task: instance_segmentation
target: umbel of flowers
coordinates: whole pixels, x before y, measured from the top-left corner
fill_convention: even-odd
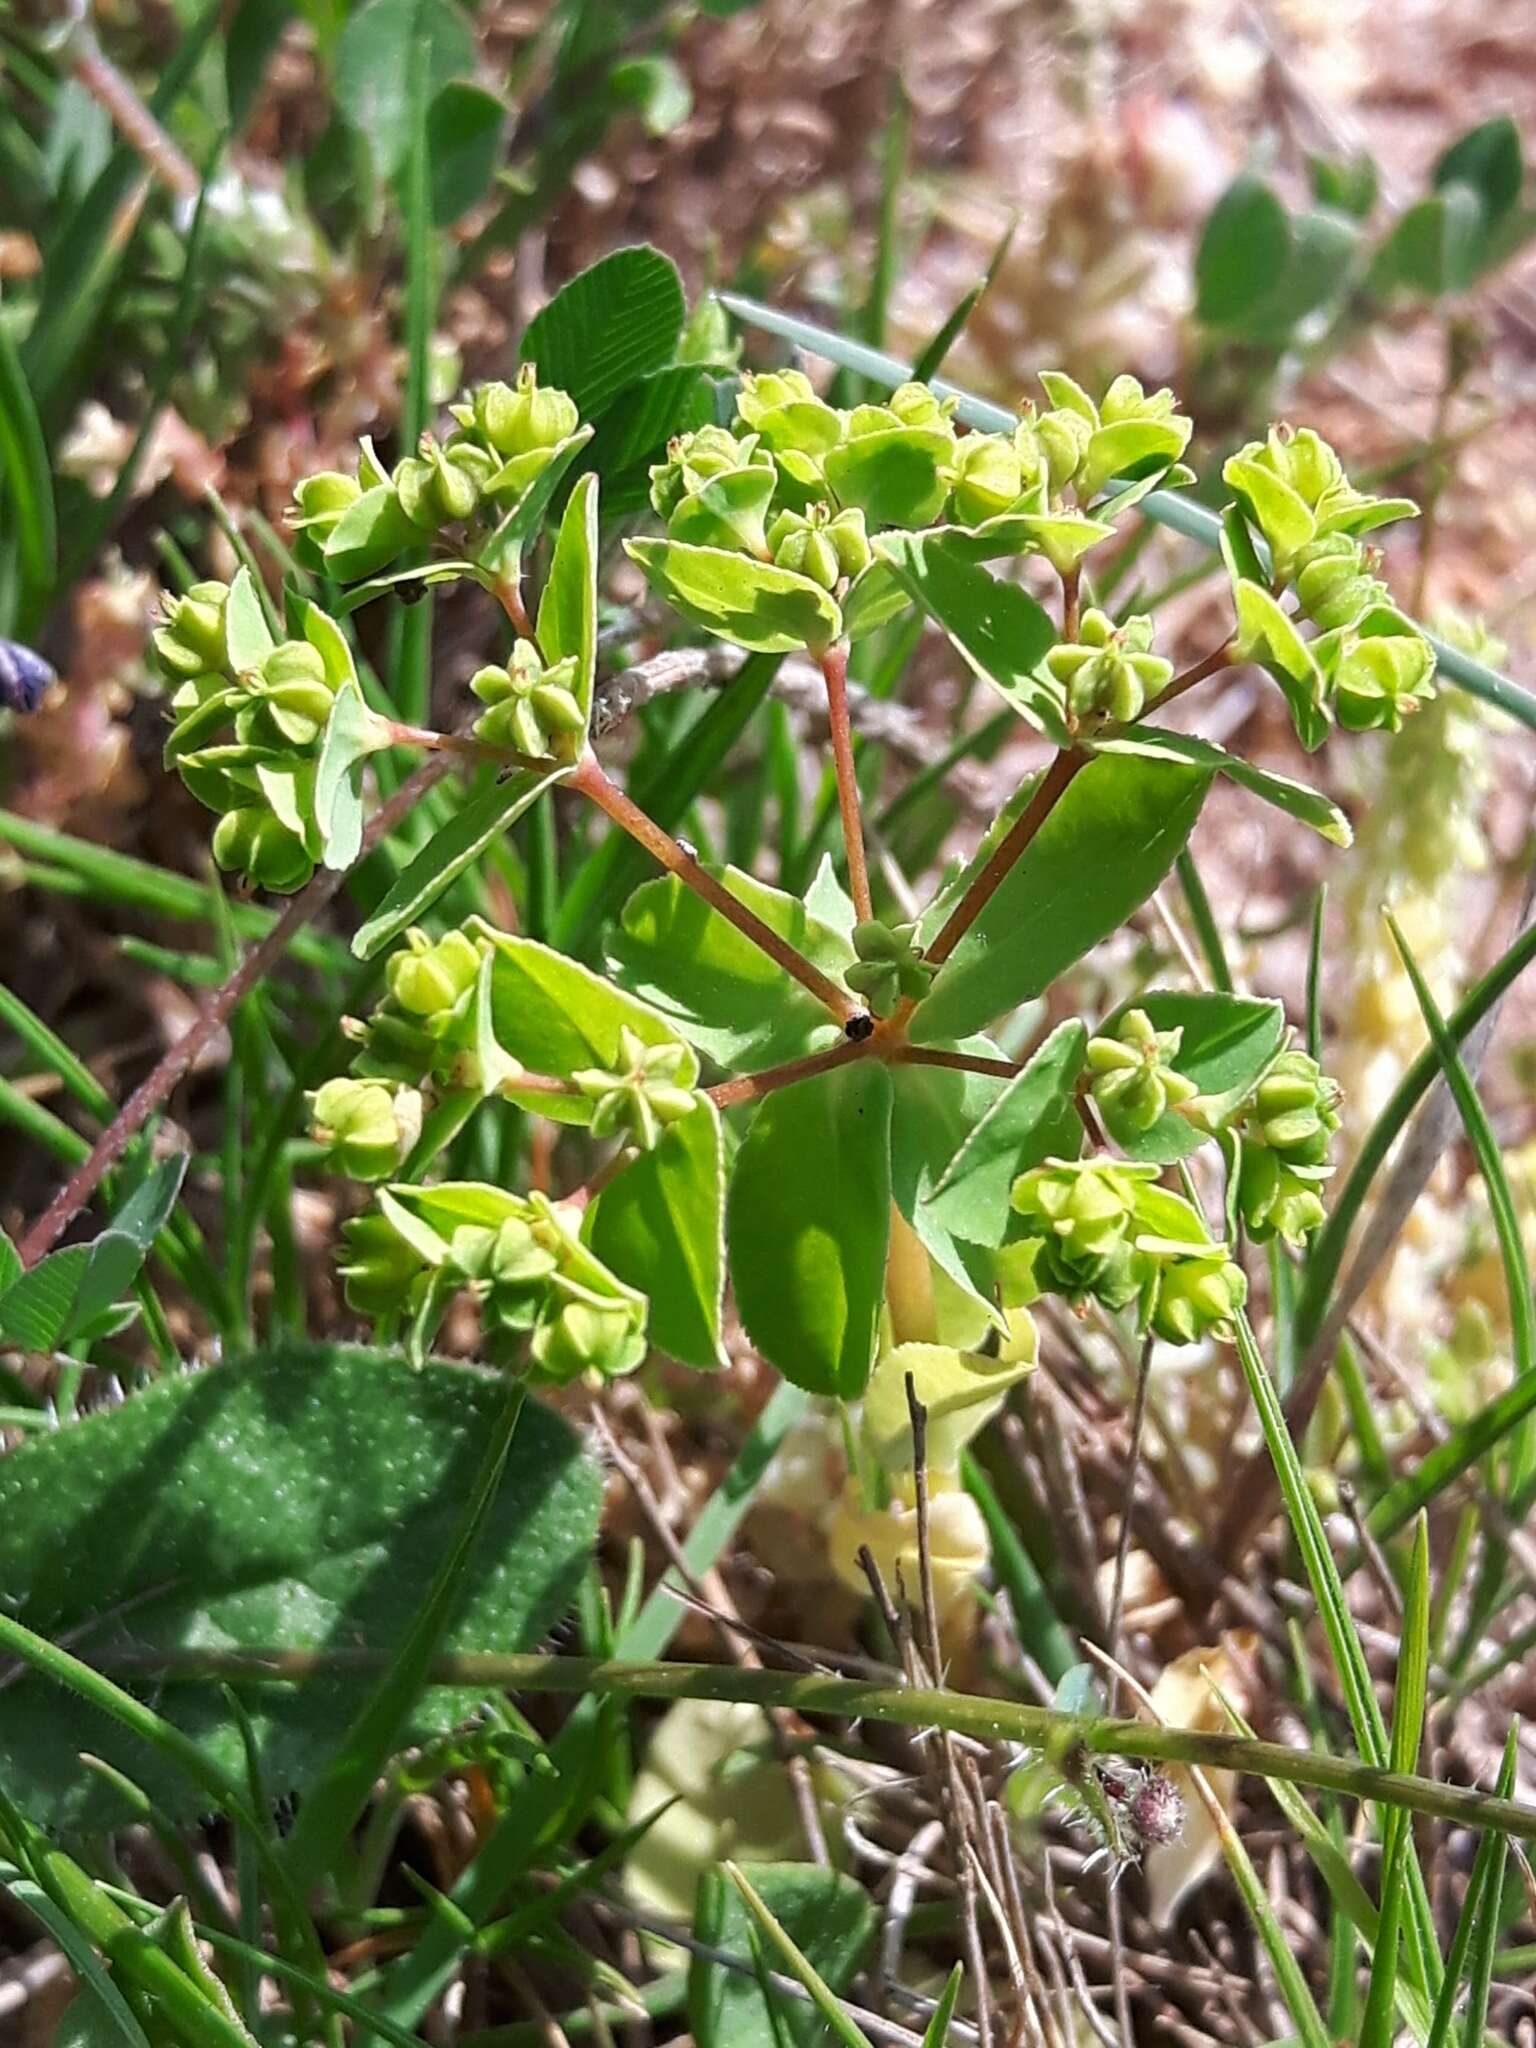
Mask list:
[[[384,996],[349,1027],[352,1064],[314,1092],[314,1132],[335,1169],[375,1188],[374,1206],[349,1226],[344,1274],[354,1309],[421,1354],[457,1295],[475,1304],[488,1351],[544,1379],[630,1371],[652,1346],[707,1371],[725,1358],[727,1281],[748,1340],[807,1390],[864,1404],[850,1514],[877,1556],[904,1557],[913,1499],[903,1404],[909,1374],[935,1421],[929,1451],[937,1497],[949,1492],[964,1433],[1035,1357],[1031,1304],[1048,1295],[1174,1346],[1230,1339],[1246,1310],[1242,1238],[1302,1244],[1323,1219],[1338,1090],[1292,1039],[1280,1005],[1225,993],[1152,988],[1095,1026],[1071,1017],[1022,1062],[991,1033],[1137,910],[1167,874],[1218,774],[1339,844],[1348,824],[1321,794],[1157,720],[1163,704],[1248,662],[1275,677],[1306,746],[1338,727],[1395,727],[1432,689],[1430,646],[1388,598],[1368,535],[1412,508],[1360,492],[1315,433],[1280,429],[1230,458],[1224,532],[1234,615],[1220,646],[1179,676],[1145,615],[1117,619],[1093,599],[1095,556],[1149,491],[1178,488],[1191,426],[1171,395],[1119,377],[1098,400],[1057,372],[1007,434],[963,432],[952,404],[917,382],[842,410],[795,368],[741,376],[721,423],[676,435],[649,471],[656,530],[624,543],[675,621],[765,654],[806,650],[825,676],[844,852],[799,896],[691,853],[617,788],[591,746],[601,558],[601,449],[570,399],[532,372],[466,393],[444,427],[387,468],[365,442],[355,467],[301,483],[294,517],[301,561],[357,601],[454,578],[479,583],[510,620],[505,653],[473,676],[474,723],[452,736],[403,725],[364,693],[347,629],[303,589],[271,608],[249,578],[197,586],[171,608],[156,646],[173,691],[168,759],[216,816],[215,856],[255,886],[284,891],[357,858],[370,799],[368,757],[388,747],[451,748],[481,770],[475,792],[410,860],[355,940],[360,954],[387,952]],[[970,860],[916,911],[882,899],[866,856],[845,696],[850,645],[915,608],[1003,703],[1056,748],[1050,767],[1007,802]],[[557,788],[595,805],[657,863],[585,958],[484,922],[434,922],[434,898],[526,810]],[[561,1197],[458,1178],[459,1134],[509,1107],[586,1135],[590,1178]],[[1216,1228],[1183,1165],[1200,1151],[1227,1182]],[[974,1566],[976,1534],[958,1506],[944,1527],[959,1583]],[[1027,557],[1061,590],[1043,606],[1007,566]],[[522,574],[545,528],[553,540],[536,594]]]

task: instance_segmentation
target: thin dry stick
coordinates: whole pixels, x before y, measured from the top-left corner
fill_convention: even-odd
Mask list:
[[[744,905],[608,777],[593,754],[587,753],[567,786],[595,803],[614,822],[639,843],[664,868],[697,893],[813,995],[841,1022],[863,1013],[860,1004]]]
[[[278,961],[296,935],[331,901],[345,881],[345,871],[321,869],[291,901],[269,931],[247,954],[224,984],[208,999],[195,1022],[170,1047],[124,1105],[89,1153],[21,1239],[18,1249],[23,1265],[30,1268],[50,1249],[91,1198],[105,1174],[118,1162],[134,1137],[185,1076],[202,1051],[225,1026],[236,1007]],[[422,763],[370,820],[361,839],[364,854],[379,842],[449,770],[452,758],[444,753]]]
[[[873,913],[864,843],[856,766],[853,754],[847,691],[848,647],[840,642],[819,656],[819,663],[826,685],[829,727],[851,894],[858,920],[870,921]]]

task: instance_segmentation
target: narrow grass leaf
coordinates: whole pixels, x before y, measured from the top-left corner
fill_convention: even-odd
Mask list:
[[[871,2048],[868,2038],[847,2014],[840,1999],[780,1923],[737,1863],[726,1859],[723,1869],[745,1904],[754,1922],[785,1963],[788,1972],[802,1985],[844,2048]]]

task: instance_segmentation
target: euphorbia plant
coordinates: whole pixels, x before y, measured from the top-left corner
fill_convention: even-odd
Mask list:
[[[286,891],[357,856],[366,756],[390,746],[450,751],[483,773],[477,790],[412,861],[355,941],[364,957],[390,947],[383,1000],[350,1025],[354,1062],[314,1094],[314,1128],[337,1170],[378,1186],[374,1206],[347,1230],[349,1300],[421,1356],[456,1292],[476,1300],[489,1353],[547,1380],[633,1369],[651,1344],[702,1370],[720,1363],[727,1273],[748,1338],[789,1379],[823,1396],[860,1397],[877,1362],[906,1359],[939,1408],[985,1400],[1033,1350],[1026,1306],[1042,1293],[1100,1305],[1171,1345],[1228,1336],[1246,1294],[1236,1235],[1300,1242],[1321,1222],[1336,1090],[1291,1039],[1280,1005],[1231,994],[1152,989],[1106,1019],[1066,1021],[1022,1064],[988,1034],[1138,910],[1179,855],[1215,776],[1224,775],[1341,845],[1349,827],[1328,799],[1161,720],[1172,701],[1247,661],[1277,680],[1307,748],[1333,725],[1395,727],[1432,689],[1433,650],[1388,598],[1364,535],[1413,508],[1359,491],[1315,432],[1278,427],[1225,464],[1232,626],[1207,657],[1176,675],[1147,617],[1116,618],[1092,601],[1095,555],[1148,491],[1182,485],[1190,425],[1170,395],[1121,376],[1098,401],[1058,372],[1009,435],[959,432],[948,404],[919,382],[843,412],[794,369],[740,377],[730,414],[676,438],[649,474],[657,532],[624,542],[657,597],[685,624],[758,654],[807,653],[823,674],[844,848],[800,896],[694,855],[617,786],[590,741],[602,573],[600,480],[575,402],[525,369],[517,383],[480,385],[450,409],[453,426],[388,471],[365,442],[354,474],[309,478],[297,491],[301,559],[346,592],[335,611],[293,594],[279,633],[246,573],[178,601],[156,643],[176,687],[169,759],[218,819],[215,857],[259,886]],[[1053,752],[914,919],[876,901],[847,709],[849,648],[914,605]],[[600,967],[480,918],[430,932],[432,901],[521,814],[562,787],[594,804],[657,862],[608,933]],[[474,675],[478,716],[453,733],[403,725],[366,704],[340,617],[356,603],[458,578],[480,583],[513,627],[507,659]],[[432,1177],[435,1161],[472,1115],[494,1101],[586,1131],[608,1154],[564,1196]],[[1182,1164],[1203,1147],[1225,1163],[1225,1197],[1213,1222]],[[1038,560],[1058,595],[1048,608],[1010,570]],[[536,595],[524,570],[546,525],[554,542]]]

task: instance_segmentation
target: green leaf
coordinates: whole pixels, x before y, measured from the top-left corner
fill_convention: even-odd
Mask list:
[[[367,756],[390,745],[386,724],[367,708],[359,683],[350,677],[337,691],[325,729],[315,772],[313,803],[315,822],[321,837],[321,858],[333,870],[345,870],[357,860],[362,846],[363,804],[356,770]]]
[[[367,0],[347,18],[336,46],[334,74],[335,103],[361,139],[380,181],[390,180],[404,165],[411,146],[413,93],[420,90],[429,105],[452,80],[474,76],[475,50],[471,23],[453,0]],[[416,82],[419,65],[428,67],[424,86]]]
[[[884,534],[875,547],[897,580],[948,637],[972,669],[1028,722],[1060,745],[1068,742],[1058,688],[1036,671],[1058,634],[1043,607],[1019,587],[995,577],[978,563],[969,560],[941,533]]]
[[[1072,1018],[1057,1027],[969,1132],[942,1172],[927,1203],[931,1213],[950,1233],[972,1244],[995,1247],[1002,1243],[1010,1214],[1009,1199],[1014,1178],[1051,1157],[1074,1159],[1082,1147],[1083,1129],[1075,1104],[1075,1088],[1083,1063],[1088,1033],[1081,1022]]]
[[[922,2048],[947,2048],[950,2027],[964,1982],[964,1967],[957,1961],[938,2001],[922,2040]]]
[[[1389,1768],[1398,1772],[1416,1772],[1424,1720],[1430,1657],[1429,1563],[1427,1521],[1419,1516],[1406,1591],[1389,1752]],[[1392,1809],[1385,1822],[1378,1933],[1359,2037],[1360,2048],[1390,2048],[1398,2032],[1397,1993],[1400,1940],[1409,1876],[1406,1858],[1410,1817],[1403,1809]]]
[[[1195,261],[1197,318],[1213,327],[1241,327],[1254,309],[1270,296],[1288,266],[1291,254],[1291,227],[1284,205],[1265,180],[1244,172],[1227,189],[1206,221]]]
[[[597,650],[598,478],[591,474],[582,477],[572,492],[563,515],[537,615],[536,630],[540,649],[548,665],[571,657],[577,663],[574,693],[584,715],[590,718]]]
[[[374,575],[418,537],[391,484],[379,484],[367,490],[348,507],[324,542],[323,554],[326,574],[337,582],[348,582]]]
[[[1194,735],[1138,724],[1135,728],[1094,743],[1098,752],[1181,760],[1212,769],[1314,831],[1334,845],[1346,849],[1354,843],[1352,829],[1346,816],[1332,800],[1308,785],[1246,760]]]
[[[237,674],[257,666],[273,648],[274,642],[254,579],[248,567],[240,566],[231,582],[225,610],[225,631],[229,668]]]
[[[1299,740],[1310,753],[1328,736],[1329,716],[1323,701],[1323,682],[1315,656],[1294,622],[1269,590],[1244,577],[1234,579],[1233,592],[1238,628],[1234,643],[1241,657],[1259,662],[1279,684],[1286,698]]]
[[[23,1271],[19,1253],[12,1241],[4,1231],[0,1229],[0,1297]]]
[[[582,1234],[602,1262],[621,1280],[646,1294],[650,1301],[649,1335],[654,1346],[698,1370],[713,1370],[727,1364],[720,1338],[724,1261],[724,1165],[719,1113],[706,1096],[693,1112],[667,1127],[658,1145],[629,1164],[587,1210]]]
[[[897,1208],[913,1228],[928,1253],[988,1320],[997,1320],[990,1298],[970,1269],[975,1255],[968,1255],[928,1202],[963,1140],[1001,1096],[1008,1084],[1001,1078],[929,1065],[900,1063],[892,1071],[891,1194]],[[957,1050],[996,1057],[998,1048],[987,1039],[967,1039]]]
[[[637,113],[651,136],[667,136],[688,119],[694,102],[688,78],[670,56],[643,56],[617,63],[608,74],[608,90],[614,99]]]
[[[862,509],[871,527],[928,525],[940,515],[950,488],[941,470],[953,451],[950,433],[934,428],[899,426],[846,439],[830,450],[823,461],[826,480],[840,506]]]
[[[734,925],[675,876],[647,882],[630,897],[607,944],[607,963],[621,985],[652,1004],[707,1056],[731,1071],[752,1071],[835,1042],[840,1033],[822,1003]],[[836,981],[855,956],[850,941],[814,916],[799,899],[730,867],[711,870],[725,889],[800,953]]]
[[[0,1295],[0,1337],[25,1350],[48,1353],[69,1342],[121,1299],[134,1280],[145,1258],[144,1248],[126,1232],[109,1229],[92,1241],[48,1254]]]
[[[898,579],[889,564],[876,555],[850,583],[841,601],[844,632],[850,642],[864,638],[907,610],[911,603],[910,592]]]
[[[1172,1066],[1196,1084],[1208,1119],[1219,1124],[1239,1108],[1284,1048],[1289,1034],[1282,1003],[1217,992],[1152,991],[1126,999],[1102,1024],[1102,1034],[1113,1036],[1127,1009],[1142,1009],[1158,1032],[1180,1029],[1183,1038]],[[1187,1117],[1170,1110],[1142,1134],[1127,1133],[1119,1140],[1122,1151],[1135,1160],[1168,1165],[1188,1156],[1208,1139]]]
[[[1414,292],[1432,298],[1465,288],[1475,277],[1486,232],[1486,223],[1479,194],[1470,184],[1454,183],[1409,208],[1377,251],[1367,278],[1372,288],[1385,295],[1398,291]]]
[[[561,764],[542,774],[531,769],[518,771],[496,782],[461,807],[427,842],[398,877],[381,904],[353,938],[352,950],[359,959],[369,959],[418,918],[432,902],[546,791],[570,775],[570,767]]]
[[[756,652],[781,653],[807,648],[816,654],[831,644],[842,630],[841,612],[828,592],[805,575],[725,549],[687,544],[664,538],[626,540],[625,550],[640,567],[654,590],[687,620],[707,632]]]
[[[431,182],[430,201],[433,224],[440,228],[451,226],[483,198],[496,174],[507,110],[499,97],[479,85],[455,80],[443,86],[432,99],[427,113],[426,140]]]
[[[1494,226],[1519,202],[1524,182],[1522,145],[1518,126],[1509,115],[1500,115],[1462,134],[1438,159],[1432,173],[1432,185],[1439,191],[1459,183],[1471,187],[1477,194],[1487,223]]]
[[[1058,975],[1125,922],[1161,882],[1189,835],[1212,779],[1212,770],[1195,764],[1108,755],[1079,772],[939,973],[910,1021],[913,1040],[930,1044],[963,1036],[1045,990]]]
[[[536,941],[500,931],[476,919],[472,927],[494,944],[490,985],[492,1029],[501,1048],[531,1072],[567,1080],[576,1071],[594,1068],[611,1070],[620,1059],[620,1033],[627,1028],[646,1045],[669,1045],[681,1042],[671,1023],[649,1006],[563,954]],[[583,1096],[564,1097],[518,1090],[514,1079],[501,1090],[506,1097],[559,1121],[586,1124],[596,1105]],[[697,1074],[697,1062],[679,1075],[679,1085],[690,1087]]]
[[[1502,1918],[1503,1876],[1509,1838],[1493,1830],[1483,1831],[1449,1954],[1442,1986],[1424,2048],[1449,2048],[1457,1998],[1469,1956],[1472,1964],[1469,1979],[1471,1990],[1462,2036],[1466,2048],[1478,2048],[1484,2037],[1487,1995],[1493,1976]],[[1494,1795],[1512,1797],[1516,1783],[1519,1750],[1517,1725],[1510,1727]]]
[[[722,1870],[711,1870],[701,1885],[695,1928],[708,1947],[746,1958],[753,1927],[768,1931],[774,1946],[767,1959],[772,1968],[796,1977],[810,1990],[813,1977],[824,1998],[834,1999],[851,1985],[874,1932],[876,1912],[865,1888],[843,1872],[813,1865],[787,1863],[728,1866],[746,1886],[737,1891]],[[817,2004],[782,1998],[774,2012],[755,1977],[727,1970],[700,1954],[689,1970],[688,2020],[698,2048],[827,2048],[829,2023]],[[868,2046],[845,2019],[840,2039]]]
[[[704,366],[683,362],[652,371],[627,386],[607,409],[593,438],[586,464],[602,478],[604,511],[610,519],[634,513],[648,504],[648,463],[660,458],[670,438],[709,423],[715,418],[713,378]]]
[[[417,1372],[392,1355],[347,1348],[298,1346],[159,1381],[118,1408],[89,1415],[64,1432],[31,1440],[0,1463],[0,1583],[26,1589],[25,1620],[48,1637],[78,1636],[78,1652],[124,1637],[149,1649],[202,1645],[315,1647],[360,1640],[388,1655],[401,1644],[462,1518],[464,1496],[505,1399],[505,1381],[472,1368],[432,1364]],[[600,1479],[559,1417],[527,1401],[445,1651],[530,1649],[568,1607],[595,1540]],[[78,1765],[81,1750],[113,1762],[174,1816],[192,1818],[206,1807],[207,1792],[95,1709],[30,1675],[0,1690],[0,1782],[49,1830],[107,1829],[123,1819],[117,1795]],[[264,1787],[273,1799],[310,1783],[377,1683],[365,1674],[333,1674],[293,1689],[254,1686],[245,1697]],[[161,1712],[200,1742],[211,1763],[238,1779],[246,1770],[240,1728],[213,1688],[162,1690]],[[415,1742],[461,1722],[477,1695],[434,1690],[422,1696],[403,1739]]]
[[[670,363],[683,328],[686,310],[680,277],[671,261],[652,246],[642,245],[619,249],[576,275],[533,319],[522,337],[520,359],[535,363],[542,381],[567,390],[585,419],[596,419],[625,388],[644,375]]]
[[[743,1323],[754,1344],[790,1381],[812,1393],[850,1399],[862,1392],[873,1360],[889,1236],[891,1081],[882,1064],[864,1059],[779,1089],[764,1100],[737,1154],[728,1197],[727,1221],[731,1276]]]
[[[501,1484],[513,1438],[524,1405],[525,1389],[514,1381],[505,1389],[456,1529],[392,1664],[383,1672],[302,1804],[282,1854],[294,1889],[302,1894],[322,1879],[362,1813],[374,1785],[397,1747],[425,1683],[428,1670],[468,1589],[468,1571],[476,1556],[490,1508]]]
[[[553,448],[548,461],[516,502],[508,509],[478,555],[478,569],[484,577],[516,579],[520,572],[523,554],[537,536],[545,514],[559,486],[581,450],[593,439],[593,427],[583,424]]]

